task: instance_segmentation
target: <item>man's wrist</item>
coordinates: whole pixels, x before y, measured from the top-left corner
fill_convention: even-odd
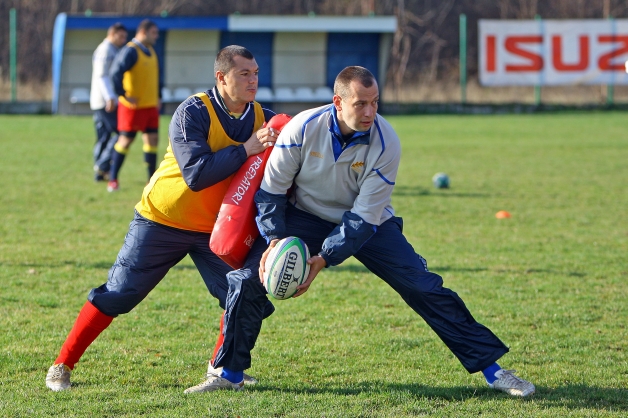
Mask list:
[[[240,144],[242,145],[238,147],[238,150],[243,161],[247,161],[246,160],[249,156],[245,144]]]
[[[317,255],[324,259],[326,263],[325,267],[327,268],[327,267],[331,266],[331,260],[328,254],[323,251],[322,251]]]

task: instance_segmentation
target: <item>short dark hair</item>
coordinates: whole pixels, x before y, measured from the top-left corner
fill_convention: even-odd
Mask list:
[[[108,33],[116,33],[121,31],[128,32],[127,28],[122,24],[122,23],[119,22],[115,23],[108,28]]]
[[[334,94],[346,100],[351,95],[350,86],[351,82],[355,80],[359,81],[363,86],[367,88],[372,86],[376,81],[374,75],[366,68],[359,66],[350,66],[343,69],[336,78],[334,84]]]
[[[143,19],[139,24],[137,28],[137,32],[141,32],[145,33],[149,31],[152,27],[157,27],[157,24],[153,21],[149,19]]]
[[[237,45],[231,45],[223,48],[219,51],[216,57],[214,65],[214,73],[219,72],[226,74],[235,66],[234,57],[239,56],[250,60],[255,59],[253,55],[249,50],[244,47]]]

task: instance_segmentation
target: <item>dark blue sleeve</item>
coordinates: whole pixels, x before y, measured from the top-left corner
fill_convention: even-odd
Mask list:
[[[125,91],[122,82],[124,73],[133,67],[137,61],[138,57],[136,49],[131,47],[125,46],[116,56],[111,66],[109,74],[112,81],[114,92],[119,96],[125,96]]]
[[[200,98],[194,96],[185,100],[177,109],[171,121],[169,128],[169,136],[172,149],[184,179],[189,188],[194,191],[199,191],[211,186],[223,180],[235,172],[246,160],[247,156],[244,146],[230,146],[214,152],[207,143],[210,121],[208,111]]]
[[[280,239],[285,237],[285,212],[287,201],[287,196],[279,194],[272,194],[260,189],[255,195],[254,199],[258,209],[258,215],[256,218],[258,228],[262,236],[266,239],[267,243],[274,239]]]
[[[262,108],[262,109],[264,113],[265,121],[268,122],[272,117],[276,115],[276,113],[275,112],[271,110],[266,108]]]
[[[348,211],[344,213],[342,220],[327,237],[323,243],[322,250],[319,255],[323,257],[327,263],[327,267],[338,265],[358,251],[362,246],[376,231],[376,226],[368,223],[355,213]]]

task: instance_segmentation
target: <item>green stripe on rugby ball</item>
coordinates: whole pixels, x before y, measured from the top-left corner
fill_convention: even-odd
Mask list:
[[[270,291],[271,287],[272,272],[277,266],[278,260],[282,258],[289,251],[296,247],[303,256],[303,264],[301,274],[301,279],[298,283],[298,286],[307,280],[306,273],[308,269],[307,260],[309,257],[309,252],[302,240],[296,237],[288,237],[278,242],[275,248],[276,250],[278,247],[278,253],[273,254],[272,250],[269,256],[273,256],[273,263],[270,267],[266,281],[266,288],[268,292],[274,299],[281,300],[290,298],[297,292],[296,288],[289,296],[287,295],[282,298],[277,297],[274,293],[276,289],[272,289],[272,292]]]

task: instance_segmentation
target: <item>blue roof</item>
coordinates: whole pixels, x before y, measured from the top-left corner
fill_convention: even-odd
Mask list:
[[[95,16],[89,17],[68,15],[66,21],[66,29],[106,29],[115,23],[119,22],[125,25],[129,29],[135,29],[143,19],[150,19],[156,23],[160,30],[178,29],[181,30],[196,30],[201,29],[228,30],[228,18],[224,16],[190,17],[170,17],[146,16]]]

